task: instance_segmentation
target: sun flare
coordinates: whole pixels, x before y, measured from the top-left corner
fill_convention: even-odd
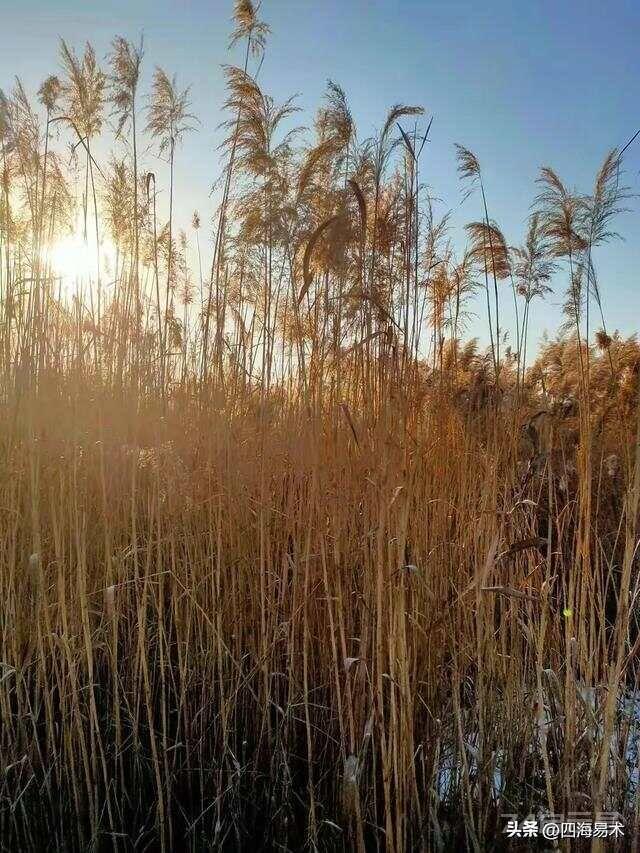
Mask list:
[[[47,249],[46,260],[51,269],[53,276],[60,279],[66,288],[72,287],[75,282],[97,280],[99,274],[103,278],[108,275],[113,266],[116,253],[114,245],[108,240],[101,241],[99,251],[96,251],[95,241],[86,241],[81,233],[72,233],[58,240]]]

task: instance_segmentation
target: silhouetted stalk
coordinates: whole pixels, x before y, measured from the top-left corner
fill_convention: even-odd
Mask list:
[[[480,185],[486,225],[489,239],[493,277],[496,319],[495,349],[494,360],[496,388],[499,389],[500,357],[500,335],[499,312],[499,302],[496,271],[494,250],[484,186],[481,174],[480,175]],[[492,352],[493,350],[493,335],[492,338]],[[488,286],[487,288],[487,301],[488,299]]]
[[[215,237],[207,306],[205,316],[205,325],[202,352],[202,380],[206,382],[208,361],[208,349],[211,309],[214,281],[216,289],[216,301],[218,297],[217,293],[220,269],[220,258],[223,251],[227,209],[236,153],[241,114],[240,106],[237,111],[236,124],[227,165],[224,189],[218,217],[218,225]],[[251,34],[248,33],[244,59],[243,72],[247,73],[251,42]],[[216,360],[219,361],[221,354],[220,331],[218,327],[219,318],[216,318]]]

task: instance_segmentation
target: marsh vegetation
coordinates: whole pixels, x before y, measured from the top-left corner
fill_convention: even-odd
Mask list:
[[[417,105],[393,105],[374,138],[360,139],[343,89],[330,81],[311,130],[296,130],[296,100],[275,103],[256,80],[270,32],[249,0],[237,0],[227,76],[214,222],[177,222],[175,169],[184,136],[199,131],[186,87],[147,60],[147,46],[116,37],[107,58],[60,43],[60,67],[32,98],[18,81],[0,104],[0,843],[10,851],[403,850],[500,849],[504,814],[618,811],[627,820],[626,840],[639,844],[638,502],[640,495],[639,346],[606,326],[606,297],[597,274],[600,246],[613,238],[627,200],[620,149],[607,153],[591,188],[574,193],[550,167],[541,170],[526,235],[507,238],[493,216],[480,162],[466,147],[455,151],[470,221],[465,249],[453,244],[446,217],[435,216],[426,158],[432,118]],[[531,317],[552,290],[566,305],[559,335],[539,346],[529,335]],[[480,305],[488,347],[468,337],[470,316]]]

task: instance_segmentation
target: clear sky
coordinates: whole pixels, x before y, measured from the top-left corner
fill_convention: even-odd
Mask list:
[[[301,122],[310,124],[329,76],[345,88],[362,138],[382,124],[388,107],[397,102],[422,105],[435,118],[422,172],[433,193],[444,200],[440,212],[453,208],[454,240],[464,222],[481,217],[476,196],[459,206],[461,193],[455,172],[455,141],[473,149],[482,164],[491,216],[497,220],[510,244],[521,242],[540,165],[552,165],[569,185],[588,192],[597,168],[609,148],[624,144],[640,125],[640,4],[635,0],[563,0],[556,2],[405,0],[264,0],[260,16],[273,28],[259,81],[278,100],[300,92]],[[2,48],[0,52],[0,87],[10,89],[16,73],[32,92],[47,74],[57,71],[58,36],[80,49],[88,37],[103,57],[113,34],[145,39],[145,85],[156,63],[178,76],[180,85],[191,85],[193,107],[203,126],[189,137],[177,155],[178,226],[187,227],[194,207],[207,222],[215,204],[208,191],[221,170],[218,153],[220,110],[224,97],[221,63],[242,61],[240,55],[227,52],[232,0],[2,0]],[[626,240],[597,251],[595,258],[609,327],[628,334],[640,327],[640,205],[634,200],[632,210],[617,223]],[[556,328],[563,281],[558,281],[558,293],[544,306],[538,305],[531,323],[534,336]],[[640,192],[640,140],[627,152],[626,182],[634,192]],[[160,184],[163,164],[156,164]]]

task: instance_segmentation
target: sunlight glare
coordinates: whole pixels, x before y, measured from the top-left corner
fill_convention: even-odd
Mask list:
[[[48,262],[54,275],[62,280],[63,285],[68,288],[72,286],[74,282],[82,280],[96,280],[98,276],[98,261],[95,245],[85,241],[81,233],[73,233],[59,239],[49,248],[47,255]],[[112,270],[116,252],[110,240],[103,240],[100,245],[99,264],[100,277],[104,279]]]

